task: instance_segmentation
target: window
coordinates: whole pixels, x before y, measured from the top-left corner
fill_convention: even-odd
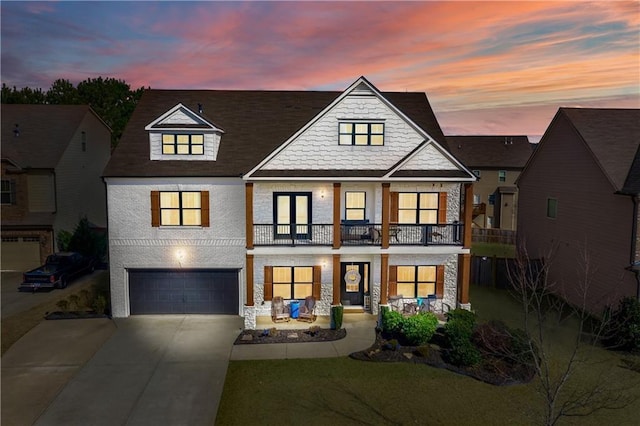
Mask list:
[[[273,267],[273,296],[280,296],[286,299],[303,299],[308,296],[312,296],[313,284],[313,267],[309,266],[299,267]]]
[[[397,294],[401,294],[406,298],[426,297],[436,293],[437,266],[397,266]]]
[[[200,134],[162,134],[162,153],[165,155],[204,155],[204,135]]]
[[[345,192],[345,220],[365,220],[366,216],[365,212],[366,202],[366,192]]]
[[[481,198],[479,194],[474,194],[473,197],[473,204],[475,205],[479,205],[481,202]]]
[[[398,193],[398,223],[403,224],[438,224],[438,211],[439,193]]]
[[[481,171],[479,170],[474,170],[472,171],[477,177],[481,177]]]
[[[311,235],[310,229],[311,219],[311,193],[274,193],[274,214],[275,238],[309,239]]]
[[[557,211],[558,203],[557,199],[552,198],[548,198],[547,201],[547,211],[546,216],[549,218],[556,218],[557,216]]]
[[[15,204],[15,182],[11,180],[5,179],[1,179],[0,196],[0,200],[2,205],[6,205]]]
[[[506,182],[506,171],[504,170],[499,170],[498,173],[499,182]]]
[[[167,226],[196,226],[209,227],[209,191],[151,191],[151,207],[152,227]]]
[[[341,122],[339,125],[339,145],[367,145],[380,146],[384,144],[384,123],[368,123],[346,122]]]
[[[490,205],[495,205],[495,198],[496,198],[495,194],[490,194],[488,197],[489,206]]]

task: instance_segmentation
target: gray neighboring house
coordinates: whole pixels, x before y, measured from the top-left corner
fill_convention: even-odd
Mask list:
[[[640,260],[639,215],[640,177],[640,109],[596,109],[560,108],[545,133],[541,141],[517,182],[520,194],[518,240],[526,248],[530,257],[542,258],[550,248],[554,250],[549,276],[550,280],[557,283],[570,302],[578,305],[581,295],[580,285],[585,282],[585,270],[589,269],[588,308],[598,314],[606,305],[615,305],[622,296],[638,296],[640,292],[637,265]],[[588,256],[587,263],[579,259],[585,252]]]
[[[450,150],[459,160],[474,172],[479,179],[474,185],[474,203],[473,226],[479,228],[496,228],[515,231],[517,227],[517,211],[518,195],[515,183],[533,151],[527,136],[519,135],[484,135],[480,136],[446,136]]]
[[[110,157],[110,129],[88,105],[39,105],[3,104],[1,108],[2,127],[1,152],[2,161],[1,202],[2,270],[27,270],[42,263],[47,256],[56,250],[55,238],[58,231],[65,230],[72,232],[82,216],[86,216],[95,227],[105,229],[107,224],[106,209],[106,188],[100,176]]]

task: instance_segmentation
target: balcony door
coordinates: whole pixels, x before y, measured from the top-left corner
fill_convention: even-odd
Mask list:
[[[302,193],[274,193],[274,230],[275,238],[280,239],[286,238],[297,239],[310,239],[311,235],[310,227],[311,221],[311,193],[306,192]]]
[[[364,305],[364,294],[369,291],[369,274],[370,264],[363,262],[341,262],[341,304],[349,306],[360,306]]]

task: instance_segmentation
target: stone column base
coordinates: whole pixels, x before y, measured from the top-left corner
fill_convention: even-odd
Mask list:
[[[458,307],[461,309],[469,311],[471,311],[471,304],[469,303],[458,303]]]
[[[246,306],[245,304],[244,309],[244,328],[248,330],[252,330],[256,329],[257,324],[256,313],[256,307],[254,306]]]

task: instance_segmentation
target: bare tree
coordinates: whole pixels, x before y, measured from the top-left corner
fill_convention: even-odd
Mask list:
[[[575,283],[574,290],[581,300],[578,306],[570,305],[563,296],[563,290],[554,282],[549,281],[549,271],[553,262],[554,249],[549,249],[541,260],[531,260],[525,248],[520,248],[518,257],[508,270],[509,278],[514,292],[522,307],[524,331],[527,349],[531,356],[525,358],[531,363],[544,405],[544,425],[555,425],[562,417],[588,416],[600,410],[624,408],[636,399],[634,392],[629,392],[632,386],[615,382],[611,375],[613,367],[610,356],[597,346],[606,324],[590,315],[587,309],[593,264],[586,249],[577,253],[577,267],[582,272],[580,281]]]

